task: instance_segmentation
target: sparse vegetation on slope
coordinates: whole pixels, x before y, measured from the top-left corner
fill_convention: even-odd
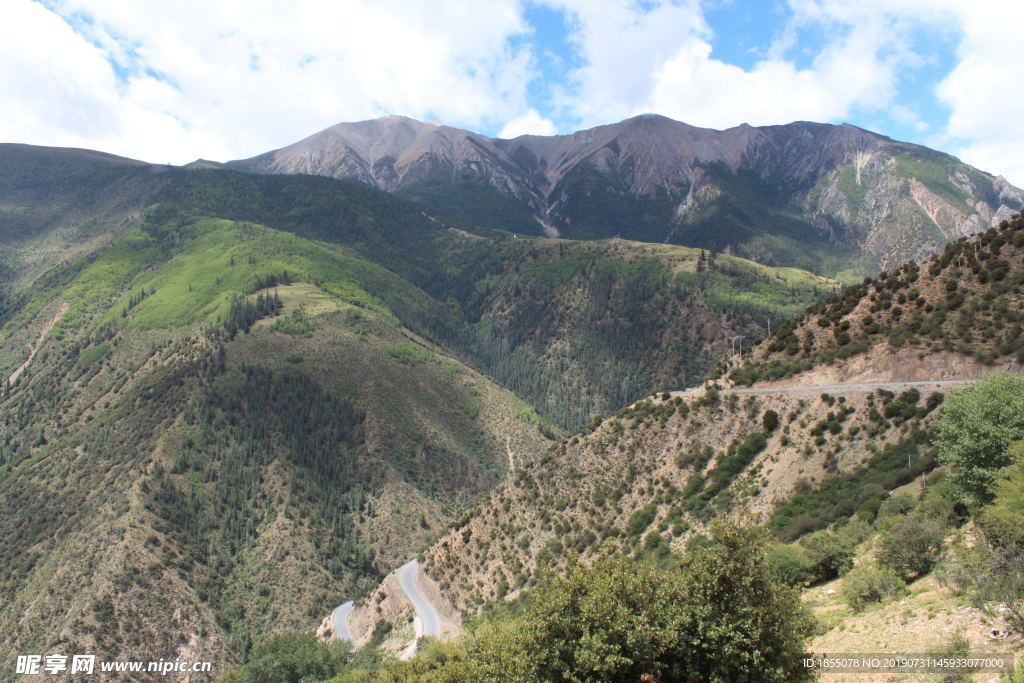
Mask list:
[[[972,357],[987,365],[1010,360],[1024,365],[1024,313],[1020,295],[1024,288],[1024,218],[1019,216],[974,238],[958,240],[924,264],[910,263],[843,291],[776,328],[765,344],[747,352],[727,376],[740,384],[783,378],[819,365],[840,362],[885,343],[890,349],[915,348],[925,353],[944,350]]]
[[[745,397],[711,388],[696,400],[660,393],[620,409],[646,391],[679,387],[702,375],[733,335],[754,335],[770,321],[776,333],[733,371],[736,381],[780,376],[888,346],[972,356],[980,363],[1019,362],[1024,219],[1015,219],[973,241],[958,243],[925,267],[907,265],[835,297],[792,326],[777,323],[833,288],[834,283],[806,272],[770,268],[712,251],[610,240],[581,243],[451,230],[413,205],[361,186],[327,179],[163,170],[141,196],[155,203],[138,216],[121,205],[98,239],[37,277],[5,300],[0,364],[7,373],[33,359],[0,400],[0,625],[2,651],[102,651],[110,658],[189,657],[276,666],[289,642],[297,655],[289,677],[313,660],[319,677],[354,667],[346,656],[297,639],[255,650],[269,634],[307,627],[341,600],[368,592],[384,572],[425,546],[424,565],[442,593],[467,614],[543,585],[551,596],[508,622],[516,637],[486,644],[486,632],[460,654],[438,646],[433,653],[465,667],[505,666],[507,656],[538,676],[565,673],[537,652],[558,649],[568,667],[633,675],[715,663],[694,650],[620,654],[591,666],[596,651],[580,638],[552,649],[546,607],[602,588],[585,567],[610,551],[651,566],[631,577],[624,559],[608,565],[630,588],[632,578],[698,593],[718,584],[690,583],[727,574],[744,584],[737,604],[757,610],[748,592],[780,597],[768,607],[789,615],[790,592],[775,592],[776,579],[799,584],[852,575],[847,593],[859,609],[940,567],[958,588],[991,608],[1016,590],[1017,474],[1003,443],[1021,437],[1014,432],[941,431],[951,474],[934,488],[955,487],[971,509],[944,505],[942,496],[888,497],[891,488],[919,480],[938,465],[932,435],[943,397],[910,391]],[[705,537],[712,520],[741,510],[760,515],[781,537],[772,561],[762,568],[760,539],[749,553]],[[730,675],[743,669],[754,642],[768,645],[780,678],[797,647],[770,628],[714,644],[740,653],[721,662]],[[949,544],[945,536],[969,511],[981,533],[974,555]],[[665,627],[677,635],[719,622],[685,601],[685,622]],[[953,446],[966,437],[999,451],[976,472],[970,451]],[[948,419],[990,414],[953,399]],[[378,645],[390,626],[372,616],[362,621]],[[551,444],[563,425],[582,425],[598,410],[580,435]],[[575,637],[592,615],[585,608],[572,618]],[[841,546],[871,546],[868,563]],[[544,576],[578,566],[569,583]],[[371,611],[382,604],[373,593],[359,608]],[[941,562],[951,548],[957,564]]]
[[[1005,386],[1003,400],[988,398],[980,409],[969,391],[953,400],[939,441],[935,425],[945,402],[942,393],[851,390],[837,395],[783,394],[743,397],[711,388],[695,399],[660,394],[606,417],[596,416],[580,435],[562,442],[542,459],[525,468],[466,515],[424,555],[424,568],[459,610],[472,611],[533,589],[545,571],[564,568],[577,556],[589,562],[604,545],[618,548],[635,558],[659,561],[664,547],[681,551],[701,547],[701,534],[710,520],[737,509],[757,512],[783,539],[799,541],[773,549],[772,571],[798,585],[833,580],[860,566],[844,593],[857,608],[898,595],[907,581],[916,581],[944,565],[949,532],[964,522],[967,511],[953,493],[984,470],[988,483],[998,476],[993,468],[1007,465],[1006,444],[1020,436],[1013,433],[1014,377],[986,382],[985,387]],[[1001,277],[976,280],[967,302],[994,302],[1011,323],[1021,304],[1015,236],[1024,223],[1020,217],[976,239],[995,258],[1013,258],[1014,267]],[[836,321],[844,321],[851,312],[877,305],[870,292],[888,291],[889,274],[877,283],[853,287],[816,311],[836,311]],[[990,450],[994,461],[977,461],[978,471],[966,477],[950,444],[954,434],[965,443]],[[945,269],[940,256],[925,274],[913,264],[900,270],[926,292],[936,289]],[[817,320],[813,317],[783,331],[753,351],[755,360],[785,352],[785,339]],[[923,495],[891,496],[893,490],[919,482],[940,464],[940,455],[952,468],[930,477]],[[941,324],[934,345],[921,348],[920,353],[947,353],[946,337],[959,331]],[[1008,583],[1001,579],[972,589],[989,604]],[[866,339],[872,353],[889,340],[877,335]],[[796,347],[811,363],[823,360],[811,350]],[[957,421],[970,423],[971,429],[949,427]]]
[[[687,400],[660,395],[593,422],[583,434],[564,441],[538,461],[526,467],[463,518],[425,554],[424,568],[459,609],[471,610],[535,582],[545,569],[563,567],[573,554],[590,557],[606,542],[639,557],[656,556],[662,543],[679,551],[713,518],[737,510],[755,510],[771,520],[772,527],[791,539],[862,512],[872,521],[888,490],[911,481],[937,464],[924,436],[936,413],[922,400],[909,417],[885,419],[883,398],[864,392],[812,401],[796,396],[740,397],[733,395]],[[781,416],[782,425],[769,434],[761,431],[768,409]]]

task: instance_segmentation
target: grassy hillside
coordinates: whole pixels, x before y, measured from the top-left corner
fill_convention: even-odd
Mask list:
[[[57,270],[94,252],[141,222],[141,213],[148,199],[167,179],[162,167],[153,167],[131,160],[87,150],[30,147],[26,145],[0,144],[0,325],[24,304],[27,288],[43,279],[54,277]]]
[[[433,305],[429,297],[402,278],[345,250],[257,224],[156,211],[109,246],[61,269],[31,294],[3,329],[7,371],[25,359],[19,341],[45,317],[57,320],[18,381],[6,388],[0,408],[0,515],[3,652],[67,650],[101,652],[110,657],[200,657],[222,662],[244,657],[253,640],[275,631],[301,627],[362,590],[429,540],[450,518],[500,481],[510,464],[532,461],[557,431],[507,391],[400,324],[390,307],[399,301],[406,312]]]
[[[402,289],[376,275],[363,277],[367,293],[381,301],[407,327],[445,347],[523,396],[548,418],[568,428],[579,428],[595,413],[610,411],[656,388],[684,386],[699,381],[722,353],[730,335],[759,333],[771,320],[780,321],[833,289],[837,283],[793,269],[771,269],[728,256],[679,247],[660,247],[614,240],[592,243],[522,237],[499,231],[476,236],[448,228],[413,205],[358,184],[317,177],[257,176],[214,170],[181,173],[160,192],[154,215],[162,224],[178,224],[191,215],[211,215],[243,222],[256,221],[307,239],[341,246],[341,252],[381,266],[427,293],[430,299],[404,297]],[[564,400],[567,391],[576,398]]]

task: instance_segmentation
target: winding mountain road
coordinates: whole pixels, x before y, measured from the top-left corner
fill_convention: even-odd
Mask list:
[[[337,607],[331,614],[331,621],[334,628],[335,637],[340,639],[352,641],[353,639],[348,623],[348,618],[355,606],[353,601],[348,601]]]
[[[416,616],[414,620],[415,638],[398,657],[403,660],[410,660],[416,654],[419,638],[426,636],[439,638],[441,634],[440,616],[436,609],[422,593],[416,583],[419,572],[419,562],[414,558],[397,570],[398,583],[416,612]],[[348,620],[355,608],[354,601],[348,601],[335,608],[330,617],[334,630],[334,636],[339,639],[353,641],[354,639],[350,630]]]
[[[415,655],[418,639],[425,636],[440,637],[440,617],[435,608],[420,591],[416,581],[419,571],[419,560],[413,559],[401,567],[398,571],[399,584],[417,613],[416,638],[399,657],[404,660],[410,659]]]

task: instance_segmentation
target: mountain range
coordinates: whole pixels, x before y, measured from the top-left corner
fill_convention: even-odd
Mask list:
[[[807,123],[711,132],[650,115],[566,136],[499,140],[399,117],[335,126],[288,148],[229,164],[154,165],[87,150],[0,144],[0,616],[0,654],[97,651],[112,659],[209,659],[221,667],[244,663],[272,633],[310,629],[343,600],[363,597],[352,624],[360,642],[407,641],[410,611],[380,581],[412,555],[422,553],[428,592],[447,606],[450,623],[530,591],[548,570],[562,570],[573,553],[591,559],[604,541],[643,559],[683,551],[710,518],[743,509],[763,515],[787,541],[853,514],[845,508],[813,513],[790,502],[852,476],[861,507],[936,466],[924,439],[942,400],[879,394],[835,401],[821,397],[739,399],[739,394],[670,395],[715,375],[720,387],[785,380],[907,379],[898,373],[974,373],[1020,366],[1021,219],[1005,220],[1024,200],[1021,190],[949,156],[849,127]],[[764,427],[767,410],[786,423]]]
[[[472,228],[485,227],[574,239],[618,238],[679,244],[733,254],[771,265],[793,265],[832,277],[871,274],[883,267],[929,256],[949,241],[996,225],[1024,206],[1024,193],[1003,179],[974,169],[953,157],[851,126],[803,122],[763,127],[744,125],[722,131],[695,127],[657,115],[646,115],[562,136],[522,136],[509,140],[492,138],[456,128],[395,116],[333,126],[292,145],[227,165],[256,173],[310,174],[351,179],[411,198]]]

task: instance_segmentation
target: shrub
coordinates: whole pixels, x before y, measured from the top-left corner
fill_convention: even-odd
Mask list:
[[[813,569],[811,558],[804,548],[795,544],[774,543],[766,551],[766,562],[770,573],[774,579],[787,586],[802,586],[812,579]]]
[[[966,519],[966,508],[956,500],[954,486],[942,472],[935,474],[927,480],[923,494],[917,508],[917,514],[924,518],[932,520],[946,529],[958,526]]]
[[[905,585],[896,572],[891,569],[865,565],[852,570],[844,578],[841,592],[844,600],[854,610],[860,611],[869,604],[877,602],[885,602],[901,595],[905,590]]]
[[[855,554],[855,544],[829,531],[818,531],[807,536],[803,539],[801,544],[806,551],[811,562],[811,582],[816,583],[832,579],[845,574],[852,566],[853,558]]]
[[[778,413],[770,409],[765,411],[762,417],[762,424],[763,430],[767,435],[773,432],[778,428],[780,421]]]
[[[783,540],[792,540],[807,532],[826,527],[832,523],[855,514],[863,520],[873,520],[887,491],[909,482],[921,473],[930,471],[935,466],[935,460],[930,451],[919,447],[930,439],[928,432],[914,432],[897,444],[889,444],[862,465],[845,472],[826,477],[816,489],[795,494],[778,509],[768,525]]]
[[[326,680],[343,670],[351,655],[351,645],[348,641],[336,640],[323,643],[311,632],[299,633],[286,633],[272,637],[255,648],[249,661],[241,670],[229,674],[224,680],[233,683],[259,683],[274,681]]]
[[[388,348],[388,354],[403,364],[414,365],[424,363],[433,359],[432,354],[412,344],[405,343],[401,343]]]
[[[273,323],[270,328],[271,330],[291,335],[301,336],[307,335],[313,330],[314,326],[312,321],[308,315],[301,309],[294,309],[290,317],[278,320]]]
[[[734,477],[742,471],[767,445],[767,438],[763,432],[752,432],[741,442],[733,442],[724,454],[720,457],[714,469],[709,476],[712,482],[706,495],[710,497],[727,487]]]
[[[1008,450],[1016,463],[1004,471],[995,484],[993,502],[981,510],[977,517],[977,522],[990,546],[1024,555],[1024,441],[1020,441]]]
[[[748,463],[767,446],[767,439],[764,433],[759,432],[755,432],[748,435],[744,441],[737,447],[737,456]]]
[[[939,459],[950,465],[950,478],[956,489],[959,499],[972,508],[980,507],[991,500],[993,483],[1000,468],[1010,464],[1011,458],[1007,451],[1011,443],[1024,438],[1024,376],[1008,374],[993,374],[971,388],[950,394],[938,422],[935,442],[939,453]]]
[[[1024,634],[1024,555],[994,548],[985,544],[979,544],[972,548],[958,548],[955,559],[942,565],[936,573],[941,583],[946,586],[956,595],[966,595],[974,605],[982,609],[990,615],[1005,620],[1010,629],[1019,634]]]
[[[944,534],[942,527],[934,521],[913,516],[895,518],[885,524],[878,543],[878,560],[880,564],[899,573],[905,578],[928,573],[938,561],[942,547]]]
[[[837,525],[835,532],[836,536],[843,542],[855,546],[859,545],[872,536],[873,530],[870,524],[860,519],[853,519],[842,525]]]
[[[331,680],[354,681],[375,680],[390,681],[433,680],[431,674],[448,666],[464,661],[466,657],[466,651],[462,640],[442,642],[432,637],[424,637],[419,640],[416,656],[408,662],[398,662],[390,663],[384,673],[371,677],[368,672],[376,667],[370,666],[357,673],[350,674],[352,678],[340,678]]]
[[[483,626],[477,631],[464,660],[451,661],[440,673],[439,680],[748,680],[775,681],[810,680],[811,674],[802,664],[805,638],[810,635],[814,624],[795,591],[779,585],[769,574],[763,561],[767,535],[761,530],[722,524],[714,526],[711,544],[697,549],[683,568],[669,571],[618,556],[599,559],[592,567],[575,566],[565,578],[553,578],[538,587],[535,599],[522,616]]]
[[[901,492],[890,496],[881,504],[877,515],[881,518],[906,515],[914,509],[917,504],[917,502],[913,495],[905,492]]]
[[[631,516],[628,522],[627,527],[629,535],[634,536],[638,535],[644,531],[651,523],[655,518],[657,511],[657,504],[651,503],[635,511]]]
[[[872,482],[861,487],[857,494],[857,511],[860,516],[868,520],[875,520],[887,494],[885,487],[878,483]]]
[[[891,401],[884,401],[884,416],[899,423],[914,417],[917,415],[918,411],[917,405],[920,400],[920,393],[915,389],[911,389],[904,392],[897,398]]]
[[[1024,526],[1024,442],[1019,442],[1008,450],[1015,461],[1013,466],[1006,468],[995,482],[993,501],[979,512],[976,519],[982,534],[973,548],[959,548],[956,559],[943,568],[941,580],[958,592],[967,593],[975,604],[987,609],[998,608],[1001,617],[1019,634],[1024,634],[1024,534],[1021,530]]]
[[[671,549],[663,536],[656,531],[652,531],[645,537],[640,556],[647,558],[669,566],[672,559]]]

